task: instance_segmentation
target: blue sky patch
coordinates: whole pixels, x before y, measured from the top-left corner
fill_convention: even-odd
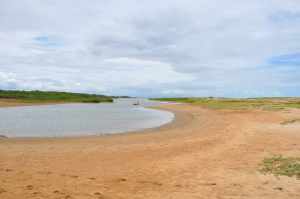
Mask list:
[[[280,23],[284,23],[299,22],[300,20],[300,12],[283,11],[281,11],[279,12],[274,13],[270,16],[270,20],[274,22]]]
[[[291,54],[288,54],[272,57],[269,61],[270,64],[273,65],[279,65],[296,66],[300,66],[300,53],[295,53]]]
[[[38,37],[34,37],[34,40],[38,45],[46,47],[58,47],[62,46],[62,42],[59,40],[55,38],[47,36],[36,36]]]

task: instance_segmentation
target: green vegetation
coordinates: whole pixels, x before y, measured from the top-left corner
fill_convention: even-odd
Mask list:
[[[90,103],[111,102],[114,100],[110,97],[102,95],[87,94],[75,93],[62,92],[48,91],[8,91],[0,90],[0,101],[1,99],[12,100],[16,100],[21,102],[36,103],[58,102],[77,102]]]
[[[280,123],[283,125],[285,125],[292,124],[298,122],[300,122],[300,119],[289,119],[291,120],[287,120]]]
[[[198,105],[209,108],[222,109],[246,109],[259,108],[267,110],[279,110],[287,108],[300,108],[300,99],[298,98],[255,98],[241,99],[219,98],[214,98],[211,97],[207,98],[156,98],[151,100],[165,101],[183,103],[188,103]]]
[[[262,163],[260,168],[259,171],[265,174],[272,174],[276,176],[280,176],[297,177],[299,180],[300,178],[300,158],[290,157],[284,157],[280,155],[278,156],[279,155],[268,158],[265,158]]]

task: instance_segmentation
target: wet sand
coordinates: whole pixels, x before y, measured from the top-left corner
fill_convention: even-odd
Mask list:
[[[139,133],[132,133],[108,136],[96,137],[37,139],[0,139],[0,198],[11,199],[29,198],[70,199],[74,198],[121,199],[147,198],[156,199],[222,198],[226,199],[247,198],[270,198],[274,199],[291,198],[300,198],[300,180],[293,178],[283,177],[277,178],[273,176],[260,174],[257,170],[262,159],[273,154],[280,154],[288,156],[300,156],[300,125],[296,123],[289,125],[279,124],[288,119],[300,118],[300,110],[276,111],[246,110],[242,111],[205,109],[197,106],[189,105],[164,105],[159,107],[176,113],[176,120],[172,123],[159,128],[152,129]]]

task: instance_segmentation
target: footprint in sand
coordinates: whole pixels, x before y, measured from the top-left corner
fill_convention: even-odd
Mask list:
[[[233,183],[232,186],[237,187],[242,187],[242,185],[237,183]]]
[[[126,182],[128,180],[125,178],[120,178],[116,180],[119,182]]]
[[[207,182],[205,183],[200,183],[200,185],[205,186],[216,186],[217,184],[213,182]]]
[[[182,188],[183,186],[179,184],[175,184],[177,185],[173,185],[178,188]]]
[[[58,194],[62,193],[58,190],[53,191],[54,194]]]
[[[274,190],[283,191],[283,188],[281,187],[277,187],[273,188]]]
[[[103,194],[99,192],[95,192],[94,195],[97,196],[98,199],[104,199],[105,198]]]
[[[157,186],[162,186],[163,184],[159,182],[151,181],[139,181],[139,183],[144,184],[149,184]]]
[[[41,192],[33,192],[32,195],[37,195],[41,194]]]
[[[1,194],[6,192],[6,190],[0,187],[0,194]]]
[[[68,195],[68,194],[58,190],[54,190],[53,193],[57,195],[60,195],[60,198],[67,199],[71,199],[74,198],[70,195]]]
[[[31,185],[27,185],[26,188],[28,190],[33,190],[34,187]]]
[[[69,175],[69,177],[74,178],[79,178],[79,176],[75,175]]]
[[[60,174],[60,176],[74,178],[79,178],[79,176],[75,175],[70,175],[64,174]]]

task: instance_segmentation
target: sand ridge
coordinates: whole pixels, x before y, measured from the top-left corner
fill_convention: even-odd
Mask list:
[[[51,139],[0,139],[0,198],[10,199],[29,198],[105,198],[109,199],[142,198],[161,199],[204,198],[270,198],[274,199],[291,198],[300,198],[300,181],[293,178],[283,177],[278,178],[269,175],[265,176],[257,172],[258,165],[264,157],[274,154],[300,156],[300,139],[299,128],[292,125],[286,126],[279,124],[286,119],[300,117],[300,110],[277,111],[245,110],[241,111],[229,110],[213,110],[191,105],[169,105],[160,107],[166,110],[173,111],[176,115],[176,121],[163,127],[149,130],[139,133],[133,133],[110,136]]]

